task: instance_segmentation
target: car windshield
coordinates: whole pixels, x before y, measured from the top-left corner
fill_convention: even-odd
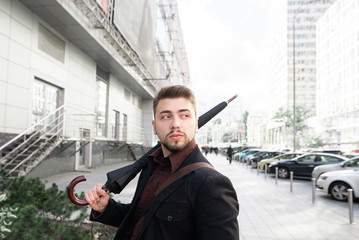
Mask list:
[[[359,158],[355,159],[353,159],[348,161],[348,162],[345,163],[345,167],[359,167]]]

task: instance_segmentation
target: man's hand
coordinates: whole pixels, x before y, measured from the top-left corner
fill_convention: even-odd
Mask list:
[[[88,202],[92,209],[96,211],[101,213],[104,210],[108,203],[109,199],[109,194],[108,194],[102,189],[103,185],[101,184],[97,184],[92,190],[85,195],[85,198],[87,202]]]

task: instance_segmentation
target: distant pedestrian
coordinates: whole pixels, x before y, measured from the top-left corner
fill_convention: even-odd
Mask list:
[[[230,145],[227,150],[227,157],[229,161],[230,165],[232,161],[233,148],[230,146],[232,145]]]
[[[214,151],[217,157],[218,153],[218,147],[216,147],[215,146]]]

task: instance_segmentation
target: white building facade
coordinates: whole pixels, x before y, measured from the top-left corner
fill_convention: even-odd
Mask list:
[[[354,23],[359,23],[359,2],[356,0],[336,1],[319,20],[317,24],[317,106],[317,122],[319,123],[316,128],[320,134],[330,147],[335,148],[339,148],[345,151],[350,151],[359,147],[359,47],[358,43],[359,35],[359,25]]]
[[[150,147],[156,142],[152,132],[152,100],[159,87],[175,84],[190,85],[187,60],[176,1],[170,0],[133,1],[129,4],[107,0],[67,0],[63,1],[3,0],[0,3],[0,20],[2,24],[0,32],[0,147],[3,147],[18,135],[43,129],[49,128],[48,121],[57,116],[56,120],[61,127],[56,133],[58,136],[57,149],[62,147],[62,154],[69,152],[66,156],[58,155],[51,158],[61,159],[62,163],[55,163],[59,171],[76,170],[82,165],[89,168],[129,159],[125,146],[132,145]],[[133,150],[133,158],[140,154]],[[1,148],[2,157],[6,151]],[[126,11],[133,14],[122,14]]]
[[[270,18],[271,26],[269,46],[270,52],[270,58],[268,61],[270,89],[268,100],[268,127],[267,132],[268,144],[289,148],[294,146],[294,141],[288,130],[288,122],[283,121],[279,124],[273,120],[273,117],[280,108],[293,112],[293,106],[299,106],[308,111],[310,116],[314,116],[316,109],[316,22],[319,17],[323,15],[327,8],[333,4],[334,0],[316,1],[308,1],[288,0],[286,1],[275,1],[273,7]],[[300,144],[299,136],[295,143]]]

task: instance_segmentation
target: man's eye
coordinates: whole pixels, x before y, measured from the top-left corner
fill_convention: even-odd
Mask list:
[[[170,119],[172,117],[169,115],[166,115],[162,116],[162,119]]]

